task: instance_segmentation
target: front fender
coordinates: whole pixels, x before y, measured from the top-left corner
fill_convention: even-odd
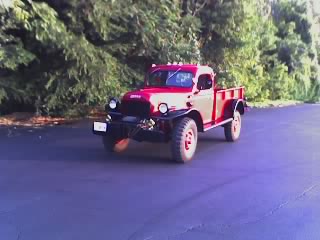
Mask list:
[[[177,118],[182,117],[189,114],[190,112],[194,110],[195,109],[181,109],[183,110],[178,110],[170,112],[164,115],[158,116],[157,115],[156,119],[163,120],[173,120]]]
[[[188,117],[193,119],[197,125],[198,130],[201,132],[205,131],[204,130],[203,121],[201,114],[195,109],[186,109],[182,110],[179,110],[171,112],[170,112],[166,115],[159,117],[156,119],[163,120],[170,122],[171,126],[173,126],[174,121],[177,119],[184,117]]]

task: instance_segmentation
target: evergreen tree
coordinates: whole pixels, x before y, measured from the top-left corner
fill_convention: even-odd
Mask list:
[[[283,99],[297,99],[311,101],[319,100],[320,21],[318,12],[314,11],[315,0],[179,0],[79,0],[13,0],[11,6],[0,6],[0,104],[0,112],[11,103],[25,103],[41,114],[68,114],[86,112],[88,108],[104,103],[109,96],[119,96],[129,89],[134,88],[143,81],[145,71],[154,63],[158,64],[170,61],[210,64],[218,74],[218,84],[225,87],[245,85],[248,100]]]

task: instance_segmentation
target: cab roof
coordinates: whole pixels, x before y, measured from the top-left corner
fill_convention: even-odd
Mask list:
[[[150,72],[157,70],[170,70],[177,71],[175,70],[181,69],[181,71],[188,71],[193,73],[194,75],[199,70],[201,70],[201,72],[211,72],[213,71],[212,68],[206,65],[193,64],[169,63],[168,64],[164,64],[158,65],[153,64],[149,71]]]

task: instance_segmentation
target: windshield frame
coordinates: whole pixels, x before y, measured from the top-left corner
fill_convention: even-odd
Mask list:
[[[151,71],[150,71],[146,74],[145,78],[144,87],[149,88],[175,88],[188,89],[193,88],[195,76],[193,71],[187,70],[182,68],[172,69],[166,69],[158,68]],[[179,73],[184,73],[191,74],[192,78],[191,79],[191,84],[187,86],[169,85],[149,85],[149,79],[151,75],[156,73],[158,72],[172,72],[172,75],[168,77],[167,77],[166,81]]]

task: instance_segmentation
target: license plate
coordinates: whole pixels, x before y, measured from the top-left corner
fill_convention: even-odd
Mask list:
[[[94,122],[94,131],[102,132],[106,132],[107,130],[107,123],[98,122]]]

